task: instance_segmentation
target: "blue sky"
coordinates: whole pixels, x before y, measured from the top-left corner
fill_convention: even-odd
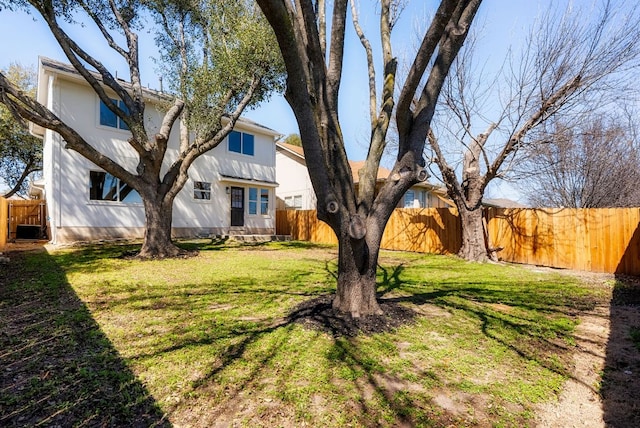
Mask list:
[[[365,53],[350,26],[345,49],[345,62],[339,112],[349,157],[353,159],[364,159],[367,151],[366,142],[369,126],[368,121]],[[510,44],[516,44],[526,33],[526,29],[537,15],[551,4],[554,0],[485,0],[474,25],[482,28],[482,48],[481,53],[489,65],[493,63],[499,64],[503,60],[505,51]],[[35,66],[39,55],[68,62],[58,45],[41,18],[23,13],[3,10],[0,15],[0,68],[5,68],[12,62]],[[394,31],[394,54],[401,58],[413,46],[417,27],[422,27],[438,2],[431,0],[413,0],[405,10]],[[294,116],[285,100],[277,94],[267,103],[253,110],[246,112],[246,116],[284,134],[297,133],[298,129]],[[81,45],[100,58],[112,71],[117,70],[120,77],[127,78],[126,65],[120,57],[109,52],[103,40],[87,28],[76,26],[72,32]],[[140,40],[142,77],[144,84],[158,89],[158,78],[152,58],[157,55],[152,38],[143,33]],[[378,41],[374,32],[378,25],[377,18],[371,11],[376,2],[372,0],[359,0],[361,23],[374,45]]]

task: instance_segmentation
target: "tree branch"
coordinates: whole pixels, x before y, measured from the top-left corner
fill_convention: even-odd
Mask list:
[[[400,135],[407,135],[409,131],[412,118],[411,107],[420,82],[441,38],[445,28],[450,20],[458,2],[454,0],[443,0],[438,8],[429,28],[424,36],[415,58],[411,66],[398,100],[396,112],[396,119],[398,126],[398,131]]]
[[[370,123],[373,131],[376,122],[377,108],[376,76],[375,67],[373,61],[373,53],[371,45],[368,39],[365,35],[359,23],[357,7],[354,0],[351,3],[351,8],[352,22],[355,30],[366,53],[368,74],[369,94],[369,101]],[[384,15],[383,12],[381,15],[381,20]]]
[[[88,143],[72,128],[67,125],[50,110],[30,97],[25,94],[14,85],[0,72],[0,101],[11,109],[25,119],[45,128],[50,129],[60,134],[65,141],[65,147],[75,151],[113,175],[118,177],[129,183],[135,182],[138,178],[108,157],[99,152]]]

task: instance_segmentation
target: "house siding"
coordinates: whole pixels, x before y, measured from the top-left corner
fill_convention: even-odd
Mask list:
[[[255,138],[254,157],[228,152],[226,138],[219,146],[197,159],[189,170],[189,179],[174,200],[172,234],[176,237],[192,237],[204,235],[222,235],[230,232],[230,198],[226,191],[225,175],[245,179],[247,183],[235,186],[267,188],[269,192],[269,215],[248,215],[246,208],[248,204],[248,191],[245,191],[245,226],[241,233],[252,234],[275,234],[275,143],[271,134],[257,132],[254,126],[237,123],[236,130],[251,133]],[[143,205],[89,200],[89,172],[102,170],[73,150],[64,149],[64,142],[58,134],[45,130],[44,135],[44,169],[45,189],[53,242],[59,243],[100,239],[141,238],[144,234],[145,217]],[[39,77],[48,79],[46,102],[54,112],[99,151],[114,159],[131,172],[135,172],[138,161],[138,155],[127,142],[130,132],[99,125],[99,99],[92,89],[83,83],[63,77],[45,69]],[[148,100],[145,121],[149,135],[155,135],[163,117]],[[165,172],[178,154],[178,127],[174,126],[168,142],[169,146],[163,165]],[[211,182],[211,200],[196,200],[193,196],[193,181]]]
[[[284,201],[286,197],[302,196],[302,204],[301,209],[307,210],[316,208],[316,198],[306,166],[303,162],[293,158],[287,153],[277,149],[276,156],[276,163],[277,167],[276,176],[276,180],[279,184],[277,191],[279,209],[286,209]]]

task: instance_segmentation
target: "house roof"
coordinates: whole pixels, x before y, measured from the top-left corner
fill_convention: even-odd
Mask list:
[[[496,198],[492,199],[483,199],[481,203],[485,206],[499,208],[526,208],[526,206],[516,201],[511,200],[506,198]]]
[[[276,145],[277,149],[284,151],[304,161],[304,151],[302,147],[281,142],[277,142]],[[355,185],[359,182],[359,172],[364,166],[365,160],[355,161],[350,160],[349,162],[352,173],[352,178]],[[418,183],[414,186],[427,188],[439,193],[446,195],[446,191],[443,187],[434,185],[429,183],[424,182],[422,183]],[[391,174],[390,170],[380,165],[377,175],[377,182],[383,182]]]
[[[84,78],[72,65],[48,58],[40,56],[39,59],[39,75],[45,70],[51,71],[59,75],[64,76],[70,79],[80,81],[86,84],[88,84]],[[166,101],[172,99],[169,95],[163,92],[148,88],[143,87],[142,91],[145,96],[158,100],[162,100]],[[39,79],[38,92],[38,101],[41,101],[41,96],[46,95],[46,86],[40,87],[41,85],[45,85],[48,83],[43,79]],[[121,85],[125,88],[131,88],[131,83],[121,79],[116,76],[116,78]],[[102,82],[103,80],[100,74],[94,71],[89,71],[98,81]]]
[[[82,76],[72,65],[41,56],[39,59],[39,76],[43,74],[44,70],[47,70],[61,76],[87,84],[86,80]],[[280,137],[280,133],[268,127],[246,118],[241,117],[237,120],[236,124],[246,129],[267,134],[274,137]],[[169,101],[173,99],[171,95],[167,93],[153,89],[143,87],[142,90],[144,96],[151,100],[162,101]],[[47,92],[47,80],[39,77],[38,82],[37,100],[42,103],[46,103],[45,99]],[[131,83],[116,77],[116,78],[125,89],[131,88]],[[98,81],[103,82],[102,76],[98,72],[91,71],[91,74],[95,76]]]
[[[353,179],[354,183],[359,183],[359,171],[364,168],[365,162],[364,160],[358,161],[350,161],[349,162],[352,172]],[[391,171],[384,167],[380,166],[377,173],[377,181],[381,181],[386,179],[390,175]]]
[[[302,147],[282,142],[277,142],[276,144],[276,148],[286,152],[292,154],[296,157],[301,158],[299,159],[304,160],[304,152]]]
[[[305,160],[303,147],[281,142],[277,142],[277,148],[278,148],[299,158]],[[358,183],[359,179],[358,171],[364,167],[365,161],[351,161],[350,159],[349,163],[352,171],[352,176],[354,183]],[[379,180],[384,179],[390,174],[389,170],[383,167],[379,167],[377,179]]]
[[[277,187],[278,183],[274,181],[264,180],[260,180],[249,177],[238,176],[223,174],[221,172],[220,176],[222,182],[238,183],[247,184],[258,184],[270,187]]]

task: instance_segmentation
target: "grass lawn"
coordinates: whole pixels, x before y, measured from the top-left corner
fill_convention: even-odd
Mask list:
[[[22,253],[0,275],[0,426],[44,425],[79,426],[290,426],[347,427],[372,426],[531,426],[535,403],[555,399],[570,369],[577,315],[603,301],[605,292],[583,285],[573,277],[514,266],[467,263],[452,257],[383,251],[380,258],[379,287],[381,299],[406,305],[417,313],[414,322],[386,333],[343,338],[307,328],[287,316],[296,305],[335,290],[337,248],[297,243],[276,243],[254,246],[227,245],[209,241],[189,241],[180,245],[200,251],[197,257],[157,261],[140,261],[126,257],[136,246],[109,244],[37,253]]]

